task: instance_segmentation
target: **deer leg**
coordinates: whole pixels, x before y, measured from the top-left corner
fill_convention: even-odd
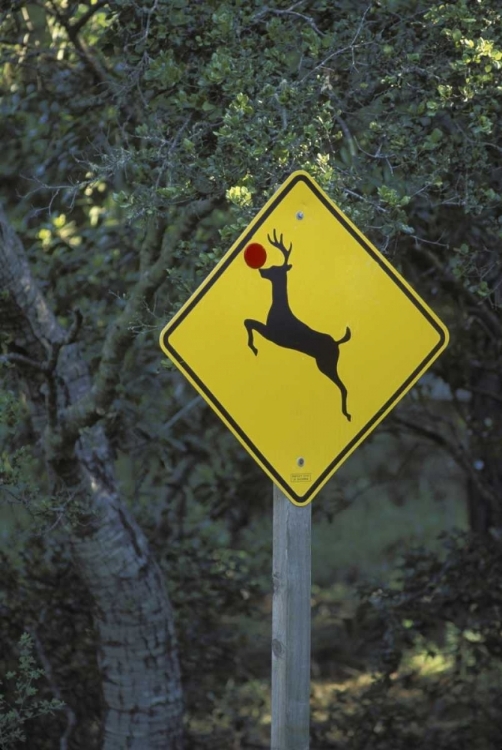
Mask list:
[[[271,334],[269,329],[267,325],[258,321],[251,319],[247,319],[243,322],[248,332],[248,345],[256,355],[258,351],[254,344],[253,335],[253,331],[257,332],[265,338],[270,341],[277,343],[276,339]]]
[[[258,350],[254,344],[253,331],[258,329],[261,324],[259,322],[252,319],[245,319],[244,324],[248,333],[248,345],[256,356],[258,354]]]
[[[351,416],[347,410],[347,390],[343,383],[336,373],[336,380],[334,380],[338,386],[340,390],[341,394],[342,406],[342,412],[349,422],[351,421]]]
[[[319,370],[329,378],[339,389],[341,394],[342,408],[342,412],[349,422],[351,420],[351,416],[347,410],[347,390],[340,378],[338,374],[335,359],[335,365],[333,366],[332,362],[328,363],[325,360],[315,359]]]

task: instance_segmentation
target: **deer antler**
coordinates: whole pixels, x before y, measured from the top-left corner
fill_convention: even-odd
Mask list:
[[[280,235],[280,239],[277,238],[277,234],[275,228],[273,231],[273,240],[268,234],[267,237],[269,242],[273,246],[280,250],[284,257],[284,265],[288,264],[288,260],[293,247],[292,242],[287,250],[283,241],[283,234]]]

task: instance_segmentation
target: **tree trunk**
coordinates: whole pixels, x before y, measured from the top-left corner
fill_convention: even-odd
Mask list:
[[[107,438],[97,418],[84,431],[75,426],[71,440],[72,426],[68,410],[85,402],[87,407],[97,392],[76,339],[77,327],[69,334],[60,327],[32,276],[21,244],[0,210],[0,318],[2,331],[10,335],[9,352],[3,359],[16,365],[32,409],[34,427],[43,447],[55,490],[72,497],[72,507],[80,506],[76,521],[67,522],[68,537],[78,569],[95,603],[95,621],[99,639],[99,660],[106,713],[103,750],[180,750],[182,746],[182,701],[177,650],[171,607],[160,569],[150,553],[146,538],[120,499]],[[96,407],[93,412],[100,415],[104,409]]]

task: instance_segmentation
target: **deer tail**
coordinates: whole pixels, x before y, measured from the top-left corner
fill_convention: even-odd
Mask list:
[[[339,345],[343,343],[345,343],[351,339],[351,332],[349,327],[347,325],[346,331],[344,335],[341,339],[336,341],[335,343]]]

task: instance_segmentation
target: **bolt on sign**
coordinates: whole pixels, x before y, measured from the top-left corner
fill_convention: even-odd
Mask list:
[[[364,236],[306,172],[295,172],[288,178],[161,333],[160,347],[225,423],[249,453],[292,502],[300,506],[308,504],[341,465],[404,396],[447,346],[448,331],[441,321],[381,253]]]

